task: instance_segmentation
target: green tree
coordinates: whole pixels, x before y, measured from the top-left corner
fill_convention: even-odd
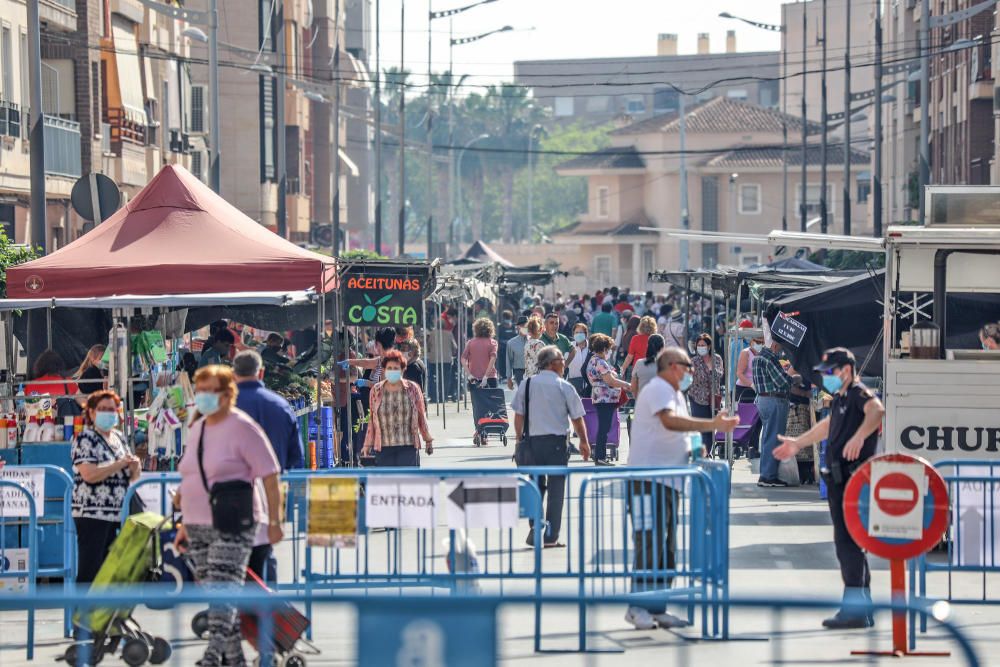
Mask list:
[[[40,256],[38,249],[25,245],[16,244],[11,241],[1,229],[0,231],[0,298],[6,298],[7,294],[7,286],[6,273],[8,268],[33,260]]]

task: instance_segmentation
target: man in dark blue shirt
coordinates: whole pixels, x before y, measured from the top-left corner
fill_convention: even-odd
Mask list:
[[[238,388],[236,407],[248,414],[262,427],[269,439],[278,461],[283,471],[304,467],[304,460],[298,422],[287,400],[283,397],[265,387],[262,381],[264,369],[260,354],[252,350],[244,350],[237,354],[233,362],[233,368]]]
[[[259,424],[268,437],[282,471],[304,467],[304,459],[297,418],[286,399],[265,387],[262,381],[264,371],[262,357],[255,350],[244,350],[236,355],[233,361],[233,369],[238,389],[236,407],[249,415]],[[248,567],[269,583],[276,582],[276,564],[270,544],[266,543],[253,546]]]

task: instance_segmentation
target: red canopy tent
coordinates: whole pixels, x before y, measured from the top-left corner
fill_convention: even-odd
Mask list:
[[[167,165],[129,203],[89,233],[48,256],[8,269],[7,288],[9,298],[100,297],[118,295],[149,295],[302,290],[312,288],[319,292],[331,291],[337,283],[334,259],[300,248],[263,227],[223,199],[181,166]]]

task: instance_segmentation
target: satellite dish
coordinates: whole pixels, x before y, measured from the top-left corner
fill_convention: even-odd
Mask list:
[[[84,219],[98,224],[107,219],[122,206],[122,194],[119,188],[111,178],[101,173],[92,173],[78,179],[71,190],[71,203],[75,211]],[[99,220],[95,212],[95,208],[99,210]]]

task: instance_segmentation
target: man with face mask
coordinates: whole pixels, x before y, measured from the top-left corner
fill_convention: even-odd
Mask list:
[[[760,437],[760,474],[757,485],[763,487],[786,487],[788,484],[778,478],[778,463],[772,452],[778,444],[778,437],[784,433],[786,427],[789,408],[788,394],[794,379],[786,373],[780,362],[778,355],[781,351],[781,344],[773,340],[770,345],[765,345],[752,361],[753,387],[756,393],[755,403],[757,407],[762,426]]]
[[[520,384],[524,377],[525,371],[525,346],[527,339],[526,326],[529,319],[523,315],[518,318],[516,325],[516,335],[506,340],[504,353],[506,364],[506,376],[508,389],[513,389]]]
[[[725,411],[719,411],[713,419],[691,418],[683,392],[693,383],[690,358],[680,347],[667,347],[656,357],[657,373],[644,387],[636,400],[627,466],[656,468],[687,465],[692,454],[689,450],[688,435],[704,431],[731,432],[739,422],[738,417],[729,417]],[[674,488],[670,485],[640,479],[629,482],[630,509],[633,516],[634,572],[651,572],[633,582],[633,593],[670,588],[672,577],[657,576],[656,572],[665,572],[675,568],[676,532],[680,520],[674,516],[683,482]],[[625,619],[639,629],[686,627],[687,622],[667,612],[665,601],[651,601],[647,604],[630,606]]]
[[[875,454],[879,429],[885,411],[881,401],[857,378],[855,356],[843,347],[826,350],[822,362],[813,369],[821,376],[823,388],[833,396],[829,415],[805,433],[795,438],[779,437],[783,444],[773,452],[781,460],[793,458],[800,449],[825,439],[828,443],[822,474],[828,490],[828,502],[834,529],[834,542],[845,588],[842,609],[834,616],[824,621],[823,626],[832,629],[868,628],[874,624],[871,614],[850,609],[850,605],[870,602],[870,571],[864,551],[852,539],[845,524],[843,506],[844,491],[850,475],[866,460]]]

